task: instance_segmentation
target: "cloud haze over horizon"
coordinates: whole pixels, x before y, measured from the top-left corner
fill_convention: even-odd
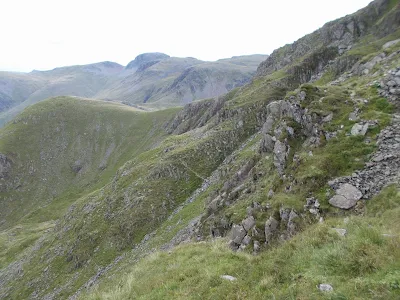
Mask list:
[[[45,70],[62,66],[93,63],[103,61],[112,61],[125,65],[139,54],[147,52],[162,52],[171,56],[184,57],[192,56],[202,60],[214,60],[233,56],[253,54],[270,54],[274,49],[292,42],[317,29],[327,22],[354,12],[368,4],[372,0],[354,0],[318,1],[314,0],[264,1],[260,0],[238,1],[217,1],[205,0],[196,2],[179,0],[161,1],[152,0],[142,1],[115,0],[111,2],[90,0],[84,1],[71,0],[67,1],[41,0],[34,1],[22,0],[5,0],[2,9],[3,15],[0,20],[2,45],[0,49],[0,70],[29,72],[34,69]]]

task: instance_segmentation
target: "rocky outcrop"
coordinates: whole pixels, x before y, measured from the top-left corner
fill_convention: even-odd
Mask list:
[[[132,70],[132,69],[136,70],[142,68],[143,70],[144,66],[148,66],[148,67],[160,61],[160,60],[169,58],[170,56],[163,53],[160,53],[157,52],[153,53],[144,53],[139,55],[124,68],[127,70]]]
[[[348,209],[355,206],[359,199],[368,199],[380,192],[382,188],[391,183],[400,184],[400,115],[394,115],[393,124],[382,130],[378,137],[377,145],[379,149],[374,153],[369,162],[365,165],[364,169],[355,172],[350,176],[341,177],[328,182],[331,187],[336,190],[336,195],[329,200],[330,204],[339,208]]]
[[[388,99],[392,102],[398,107],[400,107],[400,100],[399,102],[400,96],[400,67],[390,70],[387,74],[387,76],[378,83],[376,83],[378,86],[380,95]]]
[[[389,10],[393,5],[390,0],[379,0],[372,2],[365,8],[356,13],[328,23],[318,30],[300,39],[294,43],[280,48],[276,50],[263,62],[259,66],[257,70],[257,76],[265,76],[286,68],[287,77],[285,79],[286,85],[294,88],[299,84],[317,80],[328,70],[333,73],[335,77],[350,69],[357,74],[368,74],[374,65],[386,57],[384,52],[380,54],[372,60],[364,64],[361,64],[362,55],[355,53],[345,53],[349,50],[362,38],[367,35],[372,33],[378,36],[384,36],[397,30],[400,23],[400,7],[396,5],[395,9]],[[387,48],[395,44],[396,40],[392,43],[385,46]]]
[[[7,177],[11,168],[11,162],[5,155],[0,153],[0,179],[8,178]]]

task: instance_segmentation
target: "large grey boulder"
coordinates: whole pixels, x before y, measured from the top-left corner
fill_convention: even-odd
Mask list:
[[[244,229],[242,225],[233,225],[232,228],[231,235],[231,239],[234,243],[239,245],[240,243],[241,245],[242,241],[246,235],[247,233],[245,229]]]
[[[249,217],[245,219],[242,221],[242,225],[245,231],[247,232],[252,229],[255,225],[256,224],[255,220],[253,216],[249,216]]]
[[[333,206],[343,209],[349,209],[356,205],[356,204],[361,198],[363,196],[361,191],[352,185],[347,183],[343,184],[342,184],[336,192],[336,195],[332,197],[329,201],[329,203]]]

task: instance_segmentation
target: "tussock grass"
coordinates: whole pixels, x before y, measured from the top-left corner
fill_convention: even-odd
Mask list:
[[[91,294],[84,295],[81,299],[245,299],[398,299],[400,295],[400,235],[400,192],[394,185],[387,188],[367,205],[368,212],[366,217],[354,216],[346,219],[336,218],[327,219],[323,224],[315,224],[296,236],[292,240],[256,256],[245,253],[234,253],[229,250],[224,239],[180,246],[171,252],[158,252],[145,259],[132,269],[130,273],[112,287],[106,284]],[[332,285],[335,290],[331,293],[324,293],[319,291],[316,286],[321,283],[327,283]],[[348,234],[344,237],[339,236],[332,228],[346,228]],[[232,282],[222,279],[221,275],[232,275],[238,279]]]

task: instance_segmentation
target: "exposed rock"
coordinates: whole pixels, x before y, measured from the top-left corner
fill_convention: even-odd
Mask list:
[[[333,287],[329,284],[319,284],[318,287],[319,290],[323,292],[329,292],[333,291]]]
[[[250,244],[251,242],[251,237],[247,235],[246,235],[242,241],[242,245],[246,246]]]
[[[334,230],[341,236],[345,236],[347,235],[347,231],[346,229],[338,228],[331,228]]]
[[[274,191],[271,189],[270,189],[267,196],[269,199],[273,197],[274,195]]]
[[[378,142],[377,140],[378,149],[372,156],[363,169],[354,173],[350,176],[341,177],[328,182],[331,187],[336,190],[340,188],[343,184],[347,183],[358,189],[363,194],[362,199],[367,199],[379,193],[383,187],[391,183],[400,183],[400,116],[394,114],[393,119],[393,124],[382,130],[378,136]],[[344,199],[335,199],[339,202]],[[351,202],[355,205],[354,201]]]
[[[261,148],[263,152],[272,152],[274,150],[275,142],[273,138],[270,134],[265,134],[262,141],[262,146]]]
[[[322,122],[326,123],[331,122],[333,118],[333,114],[331,112],[330,114],[323,118],[322,121]]]
[[[299,217],[297,213],[293,210],[292,209],[289,215],[289,219],[287,225],[287,230],[289,235],[291,236],[295,234],[298,228],[298,224],[297,223],[299,219]]]
[[[253,247],[254,253],[258,253],[260,249],[260,245],[259,241],[254,241]]]
[[[332,197],[329,201],[329,203],[333,206],[344,209],[349,209],[354,206],[356,205],[357,201],[361,199],[362,195],[361,191],[359,190],[355,187],[351,185],[346,183],[346,184],[341,185],[337,191],[336,190],[336,195]]]
[[[369,125],[368,123],[362,125],[358,123],[357,123],[352,127],[351,131],[351,135],[365,135],[368,129]]]
[[[273,237],[276,233],[279,225],[279,222],[271,216],[266,222],[265,227],[265,237],[267,245],[269,243],[270,243]]]
[[[6,178],[9,173],[9,172],[11,168],[11,163],[9,159],[4,155],[0,153],[0,178]]]
[[[397,40],[390,41],[384,44],[382,47],[384,49],[390,48],[392,46],[400,42],[400,39],[395,39]]]
[[[233,225],[232,228],[231,235],[231,239],[234,243],[239,245],[241,244],[243,239],[246,235],[247,233],[245,229],[244,229],[242,225]]]
[[[230,275],[221,275],[220,277],[223,279],[230,281],[234,281],[238,279]]]
[[[242,225],[245,231],[247,232],[252,229],[255,225],[255,220],[253,216],[251,216],[247,218],[242,221]]]
[[[285,143],[282,142],[278,140],[275,144],[274,147],[274,164],[277,169],[278,173],[281,175],[283,175],[284,169],[286,165],[287,152],[288,148]]]
[[[357,112],[353,112],[349,114],[349,120],[352,121],[356,121],[358,118],[357,114],[355,113]]]

